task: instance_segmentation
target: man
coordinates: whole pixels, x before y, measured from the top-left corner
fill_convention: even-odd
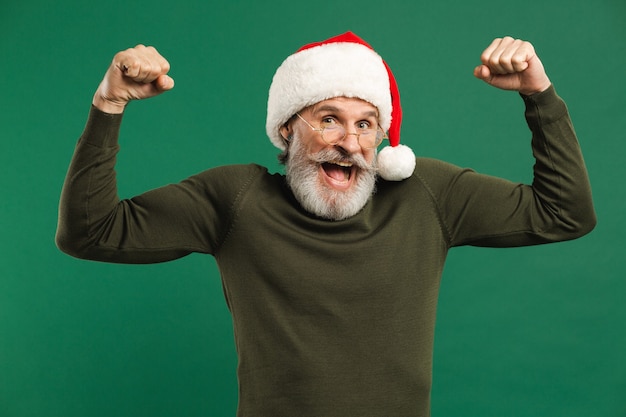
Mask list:
[[[143,263],[173,260],[195,251],[216,257],[233,320],[239,361],[240,416],[429,416],[435,310],[441,274],[448,249],[461,245],[504,247],[531,245],[573,239],[588,233],[596,224],[587,173],[565,104],[556,94],[531,43],[507,37],[495,40],[484,52],[473,75],[498,88],[518,91],[524,100],[535,160],[533,185],[516,184],[426,158],[417,158],[400,140],[401,110],[397,85],[387,64],[368,44],[350,32],[322,42],[307,45],[288,57],[277,70],[270,87],[266,126],[270,141],[280,149],[287,174],[272,174],[258,165],[226,166],[210,169],[177,184],[163,187],[128,200],[118,200],[114,170],[118,133],[126,103],[154,96],[173,88],[168,62],[152,47],[139,46],[116,54],[94,97],[89,118],[72,160],[61,198],[57,243],[62,250],[76,257],[109,262]],[[390,146],[375,150],[387,134]]]

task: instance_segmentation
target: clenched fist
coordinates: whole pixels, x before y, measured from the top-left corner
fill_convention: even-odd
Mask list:
[[[509,37],[495,39],[485,50],[481,56],[482,65],[477,66],[474,70],[474,75],[491,85],[501,89],[517,91],[525,95],[529,95],[543,91],[549,87],[551,83],[531,43],[522,40]]]
[[[93,104],[102,111],[109,113],[122,113],[128,101],[149,98],[157,95],[174,87],[174,80],[167,74],[170,68],[168,61],[153,47],[149,46],[139,45],[116,54],[93,98]]]

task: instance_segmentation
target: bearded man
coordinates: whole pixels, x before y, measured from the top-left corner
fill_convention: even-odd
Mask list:
[[[481,174],[437,160],[418,157],[400,141],[401,110],[398,86],[389,67],[366,42],[350,32],[302,47],[280,65],[270,86],[266,128],[269,139],[280,151],[286,174],[272,173],[257,164],[215,167],[182,181],[122,201],[118,197],[114,170],[123,111],[129,101],[152,97],[174,87],[167,60],[152,47],[138,46],[116,54],[94,97],[89,118],[70,165],[61,198],[56,244],[70,255],[86,259],[122,263],[147,263],[173,260],[197,251],[216,257],[234,327],[238,356],[239,416],[361,416],[429,416],[435,312],[440,279],[448,249],[463,245],[502,247],[532,245],[574,239],[593,230],[595,218],[589,182],[582,156],[564,101],[558,97],[531,43],[507,37],[494,40],[484,51],[473,75],[496,87],[519,92],[525,104],[535,162],[533,183],[528,186]],[[389,145],[377,150],[385,139]]]

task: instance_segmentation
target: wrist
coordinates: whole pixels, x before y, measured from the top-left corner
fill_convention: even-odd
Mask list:
[[[520,88],[519,93],[526,96],[531,96],[531,95],[540,93],[545,91],[552,85],[549,79],[546,79],[543,83],[539,85],[532,88],[526,89],[521,89]]]
[[[127,102],[123,103],[114,102],[103,97],[96,93],[93,98],[92,103],[97,109],[105,113],[114,114],[119,114],[123,113]]]

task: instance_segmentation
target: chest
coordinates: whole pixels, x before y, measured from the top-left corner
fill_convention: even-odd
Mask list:
[[[233,292],[254,295],[283,304],[287,302],[304,310],[324,314],[340,309],[362,316],[364,309],[371,312],[374,305],[381,307],[414,303],[419,298],[432,299],[436,294],[447,250],[435,214],[429,210],[412,210],[407,204],[379,204],[375,199],[356,217],[340,222],[317,219],[290,205],[278,207],[258,200],[254,208],[241,214],[218,258],[225,283]]]

